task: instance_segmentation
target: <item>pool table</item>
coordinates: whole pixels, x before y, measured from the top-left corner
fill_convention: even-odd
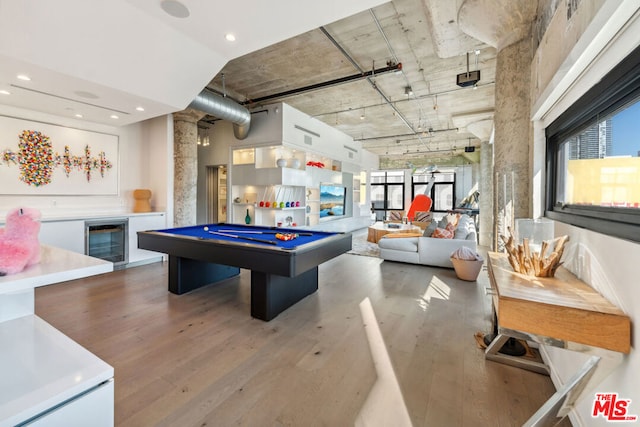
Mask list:
[[[138,248],[165,253],[169,255],[169,291],[176,294],[182,294],[203,286],[238,275],[241,268],[251,270],[251,316],[268,322],[286,309],[318,289],[318,265],[350,250],[352,242],[350,233],[335,233],[293,228],[282,228],[220,223],[138,232]],[[275,233],[299,233],[293,240],[280,240],[276,238]]]

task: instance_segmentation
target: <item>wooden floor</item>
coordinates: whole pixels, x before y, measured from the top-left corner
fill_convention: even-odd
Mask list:
[[[459,281],[452,270],[381,261],[377,258],[345,254],[320,266],[320,290],[267,323],[250,317],[250,272],[243,270],[239,277],[180,296],[167,293],[167,264],[159,263],[122,270],[91,278],[36,289],[36,313],[115,368],[115,418],[117,426],[353,426],[377,377],[358,304],[369,297],[414,426],[520,426],[555,391],[548,377],[485,360],[473,337],[476,331],[490,331],[490,300],[483,290],[489,283],[484,271],[476,283]]]

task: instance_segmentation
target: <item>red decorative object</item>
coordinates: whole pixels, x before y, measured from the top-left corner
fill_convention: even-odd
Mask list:
[[[320,162],[309,161],[305,164],[308,166],[316,167],[320,168],[324,168],[325,167],[324,163]]]

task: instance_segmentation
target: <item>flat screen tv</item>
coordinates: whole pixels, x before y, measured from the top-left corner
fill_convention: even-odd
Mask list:
[[[346,187],[334,184],[320,184],[320,219],[329,219],[344,216],[345,214]]]

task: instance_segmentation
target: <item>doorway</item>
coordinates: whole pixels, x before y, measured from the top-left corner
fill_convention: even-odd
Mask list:
[[[222,223],[227,221],[227,169],[226,165],[211,165],[206,167],[206,175],[207,173],[206,185],[207,203],[206,201],[207,210],[206,215],[208,223]]]

